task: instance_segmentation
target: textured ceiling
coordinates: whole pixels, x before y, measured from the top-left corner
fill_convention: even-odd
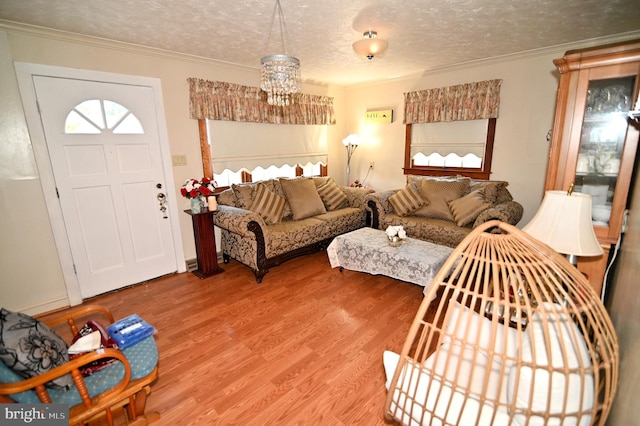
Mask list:
[[[300,58],[303,79],[345,85],[406,75],[438,67],[630,32],[640,31],[640,8],[637,0],[414,0],[390,1],[365,0],[281,0],[290,44],[287,52]],[[28,24],[204,57],[258,69],[261,56],[282,52],[279,34],[274,34],[267,43],[275,0],[267,0],[0,0],[0,19]],[[390,41],[386,54],[371,61],[357,57],[350,46],[369,29],[377,31],[379,37]]]

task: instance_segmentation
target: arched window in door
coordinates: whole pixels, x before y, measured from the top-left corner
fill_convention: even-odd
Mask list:
[[[112,101],[101,99],[89,99],[75,106],[67,116],[65,122],[65,133],[70,134],[99,134],[106,130],[110,131],[115,134],[144,134],[144,130],[139,119],[125,107],[118,103]]]

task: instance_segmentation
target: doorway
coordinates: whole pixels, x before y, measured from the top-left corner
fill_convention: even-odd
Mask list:
[[[154,79],[26,64],[15,64],[41,180],[71,304],[77,304],[86,298],[170,273],[185,270],[173,185],[173,178],[159,81]]]

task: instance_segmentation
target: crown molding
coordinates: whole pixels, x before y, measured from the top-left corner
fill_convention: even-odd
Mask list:
[[[58,41],[72,43],[130,53],[155,57],[163,59],[212,64],[236,68],[240,68],[258,72],[260,68],[246,66],[214,59],[172,51],[98,37],[64,31],[38,26],[0,19],[0,30],[4,30],[8,32]]]
[[[242,65],[209,58],[140,45],[91,36],[11,21],[0,19],[0,30],[47,39],[96,47],[171,60],[210,64],[238,69],[239,68],[259,73],[259,68]],[[433,73],[456,70],[474,65],[486,65],[536,57],[575,49],[579,49],[636,39],[640,38],[640,30],[602,37],[589,39],[525,51],[430,68],[409,74],[393,76],[388,78],[346,85],[334,84],[315,80],[303,79],[303,83],[321,86],[332,86],[341,87],[346,89],[372,86],[416,78]]]
[[[509,54],[501,55],[453,64],[429,68],[424,70],[404,75],[400,75],[381,80],[369,81],[346,86],[346,88],[360,88],[401,81],[406,80],[414,80],[433,73],[437,73],[445,71],[453,71],[473,66],[489,65],[550,55],[555,54],[563,55],[566,51],[571,50],[586,48],[638,39],[640,38],[640,31],[633,31],[609,36],[589,39],[568,43],[545,47]]]

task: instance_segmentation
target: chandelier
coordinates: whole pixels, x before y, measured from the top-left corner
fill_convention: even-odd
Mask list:
[[[267,101],[269,105],[288,106],[294,103],[292,95],[299,91],[301,86],[300,63],[298,59],[292,56],[286,54],[286,42],[285,37],[286,27],[282,10],[280,0],[276,0],[271,22],[271,26],[267,43],[268,48],[275,21],[276,12],[278,16],[280,36],[282,49],[285,53],[269,55],[261,58],[261,89],[267,93]]]

